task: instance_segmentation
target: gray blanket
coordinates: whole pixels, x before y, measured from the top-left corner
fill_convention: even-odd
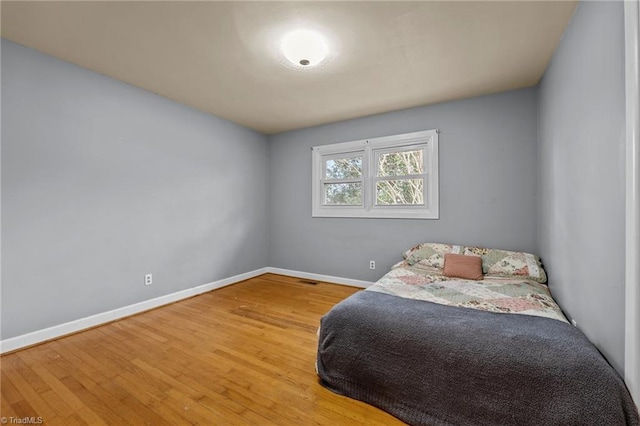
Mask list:
[[[374,405],[413,425],[445,426],[486,425],[566,425],[595,426],[640,425],[638,413],[623,381],[597,350],[577,328],[553,319],[523,315],[503,314],[441,305],[362,290],[338,304],[321,319],[317,364],[321,384],[333,391]]]

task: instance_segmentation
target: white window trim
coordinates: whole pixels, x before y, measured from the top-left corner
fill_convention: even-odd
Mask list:
[[[367,218],[439,219],[439,207],[438,136],[437,129],[341,143],[312,147],[312,217]],[[422,145],[426,155],[425,174],[425,205],[418,206],[384,205],[375,205],[374,198],[376,177],[374,168],[376,152],[380,150],[400,148],[413,145]],[[363,158],[363,206],[349,206],[323,205],[323,195],[324,163],[325,159],[338,154],[347,156],[351,154],[361,154]]]

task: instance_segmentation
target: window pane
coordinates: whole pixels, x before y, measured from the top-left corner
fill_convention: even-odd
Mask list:
[[[360,178],[362,174],[362,157],[353,157],[347,158],[330,159],[326,161],[325,174],[325,179],[343,179]]]
[[[403,179],[378,181],[376,185],[376,205],[424,205],[424,179]]]
[[[325,184],[324,187],[325,194],[324,201],[324,205],[362,205],[362,188],[361,183],[356,183]]]
[[[424,167],[423,150],[414,150],[412,151],[395,152],[380,154],[378,155],[377,176],[398,176],[418,174],[424,174]]]

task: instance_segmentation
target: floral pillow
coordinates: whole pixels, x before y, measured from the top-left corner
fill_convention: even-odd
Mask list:
[[[462,254],[466,255],[482,257],[483,274],[504,277],[519,277],[543,283],[547,283],[547,278],[539,257],[530,253],[491,249],[476,247],[465,247]]]
[[[447,253],[454,253],[459,254],[463,247],[449,244],[431,243],[422,243],[412,248],[403,254],[407,264],[412,266],[418,263],[423,266],[442,269],[444,266],[444,255]]]

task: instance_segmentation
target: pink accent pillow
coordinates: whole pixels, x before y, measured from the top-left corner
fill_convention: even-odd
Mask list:
[[[451,253],[445,253],[444,258],[444,269],[443,274],[449,277],[453,277],[471,280],[483,280],[482,262],[482,258],[478,256],[470,256]]]

